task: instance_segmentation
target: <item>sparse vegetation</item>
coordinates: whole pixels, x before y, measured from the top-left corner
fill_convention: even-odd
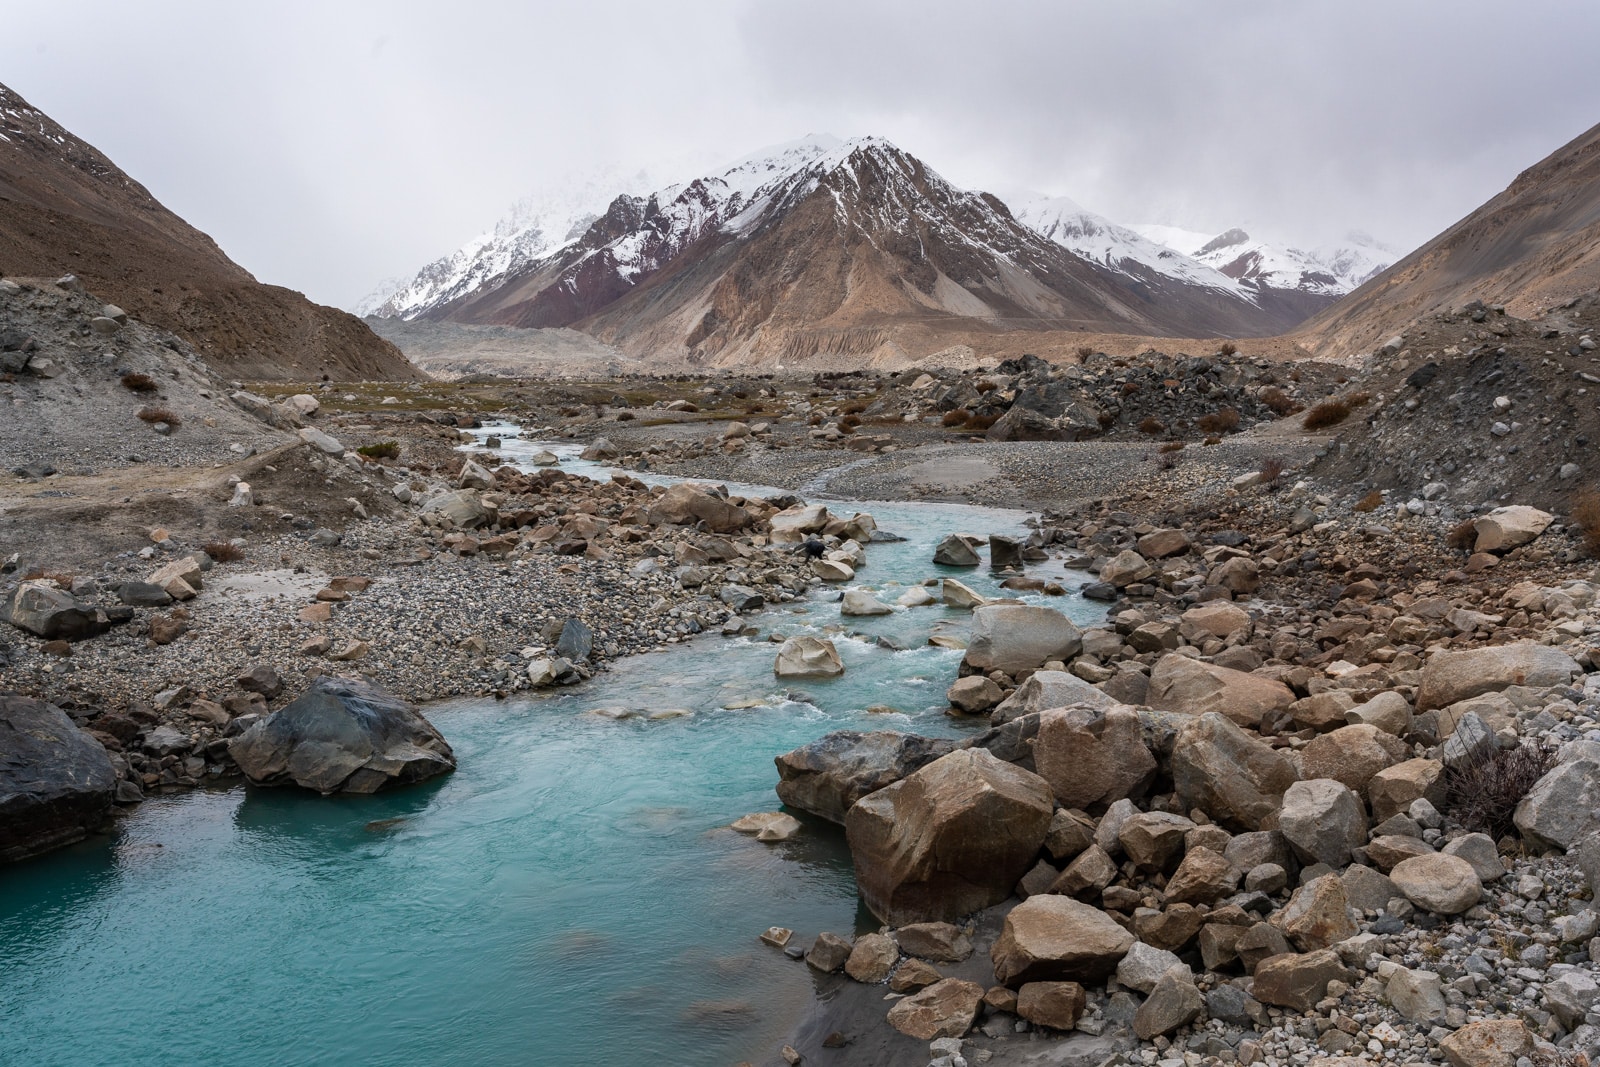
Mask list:
[[[1363,496],[1353,506],[1353,510],[1362,513],[1367,513],[1377,510],[1385,502],[1381,491],[1375,489]]]
[[[220,563],[229,562],[235,562],[243,559],[245,554],[242,548],[230,542],[219,541],[207,543],[202,546],[203,551],[215,561]]]
[[[863,423],[859,414],[853,412],[844,416],[840,421],[839,425],[842,430],[847,430],[852,432]]]
[[[986,413],[982,414],[974,413],[966,420],[965,429],[974,432],[985,432],[999,420],[999,413]]]
[[[1292,414],[1299,410],[1300,406],[1281,389],[1273,385],[1262,390],[1259,397],[1262,403],[1280,417]]]
[[[1497,839],[1515,831],[1513,816],[1516,807],[1536,782],[1555,764],[1555,749],[1542,743],[1529,741],[1511,749],[1496,748],[1458,767],[1446,769],[1446,811],[1469,829],[1484,832]]]
[[[1330,427],[1341,423],[1349,416],[1351,409],[1346,401],[1339,399],[1330,399],[1314,406],[1305,415],[1303,425],[1308,432]]]
[[[1261,480],[1261,484],[1271,490],[1278,488],[1281,479],[1287,468],[1285,461],[1279,457],[1269,456],[1261,459],[1258,470]]]
[[[1094,355],[1094,350],[1091,346],[1083,345],[1076,348],[1076,353],[1080,360],[1087,360]]]
[[[1228,341],[1222,344],[1219,348],[1219,354],[1226,357],[1230,357],[1238,353],[1238,347],[1234,342]]]
[[[1186,442],[1181,441],[1169,441],[1162,444],[1157,451],[1160,453],[1174,453],[1184,449]]]
[[[358,447],[357,453],[370,459],[398,459],[401,451],[398,441],[389,440]]]
[[[163,407],[146,406],[139,409],[136,414],[137,418],[149,424],[164,423],[175,429],[181,425],[181,418],[170,409]]]
[[[616,421],[620,422],[633,421],[636,417],[634,413],[630,410],[623,410],[616,414]]]
[[[1200,417],[1197,421],[1199,428],[1207,434],[1218,435],[1235,431],[1240,426],[1240,416],[1237,410],[1231,407],[1223,407],[1217,411]]]
[[[137,393],[151,393],[157,391],[158,385],[156,381],[148,375],[135,372],[123,375],[119,380],[122,386],[132,392]]]
[[[1592,558],[1600,558],[1600,495],[1591,490],[1582,490],[1574,496],[1571,518],[1581,534],[1586,551]]]
[[[944,414],[941,420],[941,425],[947,428],[953,428],[965,424],[972,416],[972,412],[965,408],[956,408]]]
[[[1182,455],[1180,450],[1168,450],[1163,448],[1157,452],[1154,459],[1159,470],[1169,471],[1175,469],[1180,463]]]
[[[1212,435],[1214,436],[1207,436],[1202,443],[1203,446],[1213,446],[1221,444],[1221,437]]]
[[[1166,432],[1166,425],[1157,418],[1153,416],[1148,416],[1138,424],[1138,429],[1143,433],[1150,435],[1159,435]]]
[[[994,381],[987,379],[982,379],[977,382],[975,386],[977,392],[981,395],[994,391],[997,387]]]
[[[1446,541],[1447,546],[1458,551],[1470,553],[1476,540],[1477,535],[1474,520],[1469,518],[1461,521],[1447,534]]]
[[[1126,382],[1121,385],[1121,391],[1124,396],[1129,396],[1138,393],[1140,389],[1139,384],[1135,382]]]

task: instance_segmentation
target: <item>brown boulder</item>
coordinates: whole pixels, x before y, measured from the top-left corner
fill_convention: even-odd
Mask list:
[[[1254,972],[1253,995],[1260,1003],[1289,1008],[1301,1012],[1311,1011],[1326,994],[1329,983],[1336,980],[1348,982],[1354,977],[1330,948],[1302,954],[1291,953],[1270,957],[1260,962]]]
[[[991,954],[997,980],[1013,988],[1031,982],[1056,980],[1095,984],[1109,976],[1136,939],[1097,908],[1063,896],[1047,895],[1030,897],[1009,912]]]
[[[1048,782],[1056,798],[1064,807],[1082,809],[1144,794],[1157,774],[1157,762],[1144,743],[1137,712],[1119,704],[1099,713],[1085,708],[1057,709],[1042,711],[1033,750],[1038,774]]]
[[[1349,902],[1340,878],[1334,874],[1326,874],[1297,888],[1287,905],[1268,920],[1301,950],[1310,951],[1328,948],[1356,934],[1358,930],[1349,917]]]
[[[1294,702],[1294,694],[1286,685],[1272,679],[1204,662],[1182,654],[1171,653],[1158,660],[1151,672],[1146,703],[1156,709],[1194,715],[1215,712],[1225,715],[1238,726],[1256,728],[1268,712],[1278,711]]]
[[[1404,760],[1408,752],[1407,746],[1397,738],[1371,725],[1360,724],[1345,726],[1314,738],[1301,752],[1301,767],[1303,776],[1308,779],[1331,779],[1339,782],[1358,793],[1364,792],[1375,774]]]
[[[1079,983],[1062,981],[1027,982],[1016,991],[1016,1014],[1031,1023],[1061,1031],[1069,1031],[1075,1027],[1086,1006],[1086,992]]]
[[[1219,713],[1209,713],[1184,726],[1178,734],[1170,760],[1175,787],[1186,809],[1198,808],[1225,826],[1248,831],[1265,829],[1275,819],[1285,790],[1297,779],[1296,769],[1288,757],[1248,734]]]
[[[984,988],[976,983],[956,978],[946,978],[896,1003],[888,1012],[887,1020],[897,1030],[919,1041],[929,1041],[939,1038],[959,1038],[966,1034],[975,1020],[984,996]]]

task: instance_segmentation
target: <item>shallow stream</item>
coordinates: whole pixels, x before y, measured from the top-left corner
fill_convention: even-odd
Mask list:
[[[121,1063],[265,1065],[714,1065],[767,1057],[813,995],[809,970],[756,940],[769,925],[792,927],[801,938],[876,926],[859,907],[842,830],[812,818],[791,841],[768,845],[726,829],[741,814],[776,809],[774,756],[838,728],[892,729],[951,736],[980,729],[942,712],[962,653],[926,644],[933,632],[963,633],[967,615],[934,605],[879,618],[840,619],[834,589],[748,617],[760,639],[707,637],[618,663],[586,684],[544,696],[450,701],[425,709],[456,750],[459,771],[435,783],[375,796],[322,798],[296,789],[226,788],[149,799],[117,824],[115,834],[0,872],[0,1064],[34,1067]],[[934,544],[948,532],[1024,534],[1026,514],[956,505],[827,501],[836,514],[865,510],[906,542],[872,545],[858,582],[891,602],[908,586],[946,570],[930,564]],[[834,637],[848,670],[837,680],[779,683],[767,634],[826,633]],[[499,426],[508,462],[552,446],[567,470],[606,478],[569,445],[515,440],[515,427]],[[1101,610],[1072,595],[1045,600],[1086,624]],[[1000,592],[986,568],[951,573],[985,594]],[[1079,584],[1050,563],[1029,573]]]

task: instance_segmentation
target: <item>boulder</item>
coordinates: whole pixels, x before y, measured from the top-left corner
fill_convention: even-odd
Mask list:
[[[467,460],[457,478],[457,488],[466,489],[487,490],[492,489],[495,483],[494,475],[486,468],[475,461]]]
[[[1047,607],[1007,603],[985,605],[974,610],[971,630],[964,662],[975,671],[985,672],[999,670],[1013,675],[1023,670],[1035,670],[1052,660],[1065,661],[1076,655],[1081,647],[1082,632],[1062,613]]]
[[[869,933],[857,938],[846,960],[844,967],[846,975],[859,982],[873,984],[886,981],[899,959],[899,948],[893,939],[881,933]]]
[[[798,544],[806,540],[809,536],[823,531],[832,518],[825,506],[817,504],[797,504],[777,513],[769,519],[769,536],[773,544]]]
[[[991,953],[995,976],[1001,984],[1015,988],[1034,981],[1073,981],[1085,984],[1099,983],[1112,974],[1135,941],[1135,937],[1097,908],[1063,896],[1043,895],[1031,897],[1009,911]]]
[[[1155,530],[1140,537],[1136,544],[1137,551],[1146,559],[1159,559],[1179,555],[1188,551],[1190,546],[1189,538],[1182,530],[1166,528]]]
[[[824,581],[829,582],[846,582],[854,580],[856,575],[853,567],[843,561],[824,558],[811,561],[810,566],[813,574]]]
[[[1138,1008],[1133,1019],[1133,1029],[1140,1040],[1149,1040],[1172,1032],[1198,1018],[1204,1007],[1204,998],[1196,987],[1187,966],[1179,965],[1162,976],[1153,988],[1149,996]]]
[[[1498,553],[1532,542],[1552,523],[1554,516],[1550,513],[1528,506],[1514,505],[1496,508],[1473,521],[1473,529],[1476,535],[1473,551],[1477,553],[1491,552]]]
[[[866,733],[839,730],[775,758],[780,779],[775,791],[784,804],[843,825],[846,812],[863,796],[889,786],[954,749],[954,741],[888,731]]]
[[[603,435],[590,443],[580,454],[580,459],[590,461],[600,461],[616,459],[620,454],[619,449]]]
[[[844,667],[833,641],[807,636],[800,636],[787,639],[780,648],[774,663],[774,674],[780,678],[823,678],[836,677],[844,673]]]
[[[970,542],[955,533],[944,537],[935,548],[933,562],[940,565],[959,567],[975,567],[979,565],[980,558]]]
[[[1165,873],[1175,865],[1183,854],[1187,834],[1195,825],[1189,818],[1169,812],[1152,811],[1136,813],[1124,820],[1117,833],[1124,855],[1144,871]]]
[[[1083,809],[1145,794],[1154,780],[1159,766],[1144,742],[1138,716],[1134,709],[1116,704],[1102,712],[1080,707],[1042,711],[1033,747],[1036,770],[1046,780],[1058,801],[1066,808]]]
[[[1440,1040],[1439,1047],[1452,1067],[1515,1067],[1520,1060],[1531,1055],[1535,1050],[1534,1038],[1520,1018],[1487,1020],[1469,1023]]]
[[[851,954],[853,947],[850,942],[839,936],[829,932],[824,932],[819,934],[805,957],[806,962],[811,966],[825,973],[837,973],[842,971]]]
[[[984,995],[984,988],[977,983],[957,978],[945,978],[895,1003],[888,1013],[887,1020],[895,1029],[919,1041],[930,1041],[941,1038],[960,1038],[968,1032],[975,1020]]]
[[[371,793],[385,786],[421,781],[455,769],[455,760],[448,742],[412,705],[365,681],[322,675],[292,702],[251,726],[229,743],[228,751],[247,778],[259,785],[293,783],[326,795],[338,792]]]
[[[842,597],[840,611],[842,616],[866,617],[890,615],[894,612],[891,606],[880,601],[868,590],[860,589],[853,589],[845,592]]]
[[[1349,862],[1352,850],[1366,843],[1368,827],[1365,810],[1359,798],[1348,786],[1331,779],[1295,781],[1285,791],[1279,819],[1279,829],[1305,864],[1322,863],[1339,869]]]
[[[11,693],[0,693],[0,863],[17,861],[82,839],[103,826],[110,812],[117,783],[110,757],[99,741],[78,728],[62,709],[44,701]]]
[[[1023,570],[1022,546],[1015,538],[994,534],[990,534],[989,540],[990,567],[995,570],[1006,569]]]
[[[973,675],[957,679],[947,690],[946,698],[950,705],[967,714],[977,714],[988,710],[1000,702],[1004,693],[997,684],[984,675]]]
[[[1461,914],[1477,904],[1482,894],[1482,885],[1476,871],[1470,863],[1457,856],[1436,853],[1411,857],[1397,864],[1390,872],[1390,878],[1406,899],[1418,907],[1443,915]]]
[[[1399,891],[1387,876],[1363,864],[1352,864],[1339,876],[1350,906],[1364,912],[1385,910],[1389,902],[1399,895]]]
[[[1443,806],[1445,793],[1444,766],[1439,761],[1423,758],[1414,758],[1377,771],[1368,783],[1366,791],[1373,818],[1381,822],[1394,815],[1406,812],[1417,799],[1426,799],[1436,807]]]
[[[1518,804],[1514,813],[1515,826],[1524,837],[1542,846],[1569,849],[1600,827],[1600,746],[1574,745],[1561,752],[1562,761],[1540,778]]]
[[[1266,713],[1284,709],[1296,700],[1291,689],[1275,680],[1203,662],[1188,656],[1172,653],[1159,659],[1152,669],[1146,703],[1157,709],[1193,715],[1215,712],[1226,716],[1238,726],[1257,728]]]
[[[1116,878],[1118,871],[1117,864],[1105,850],[1097,844],[1090,846],[1080,853],[1067,865],[1047,888],[1048,892],[1089,900],[1098,900],[1105,889]]]
[[[342,456],[345,450],[341,442],[324,432],[316,429],[307,427],[299,430],[298,435],[304,443],[326,454],[334,456]]]
[[[1179,621],[1180,632],[1185,639],[1195,643],[1208,636],[1226,640],[1235,633],[1249,630],[1253,624],[1248,612],[1226,600],[1215,600],[1199,604],[1185,611]]]
[[[1069,1031],[1075,1027],[1086,1006],[1086,992],[1078,982],[1045,981],[1025,983],[1016,992],[1016,1014],[1031,1023],[1054,1030]]]
[[[1447,1010],[1439,975],[1432,972],[1411,969],[1400,966],[1390,972],[1385,991],[1387,998],[1397,1011],[1409,1021],[1430,1024],[1442,1021]]]
[[[7,600],[4,611],[6,620],[14,626],[47,640],[76,641],[99,634],[107,625],[95,608],[63,590],[42,583],[29,581],[21,583]]]
[[[1289,716],[1296,726],[1320,732],[1327,732],[1348,723],[1348,713],[1355,707],[1355,699],[1349,692],[1342,690],[1331,690],[1294,701],[1288,708]]]
[[[439,494],[429,499],[422,507],[422,515],[438,515],[451,526],[462,529],[476,529],[486,525],[493,520],[493,513],[485,506],[476,490],[461,489]]]
[[[1287,905],[1271,917],[1270,922],[1301,950],[1312,951],[1328,948],[1356,934],[1358,929],[1349,917],[1349,902],[1339,875],[1327,874],[1310,881],[1296,889]]]
[[[703,485],[683,481],[672,486],[653,500],[646,512],[646,521],[652,526],[673,525],[697,525],[703,523],[710,532],[722,534],[734,533],[744,528],[750,521],[750,514]]]
[[[1499,880],[1507,871],[1493,839],[1483,833],[1469,833],[1449,842],[1441,851],[1448,855],[1459,857],[1472,865],[1481,882],[1487,883]]]
[[[1242,873],[1225,859],[1222,855],[1202,846],[1189,849],[1168,883],[1165,894],[1168,903],[1211,904],[1236,891]]]
[[[1434,653],[1424,664],[1416,705],[1418,711],[1442,708],[1481,694],[1500,691],[1512,686],[1549,687],[1567,684],[1582,671],[1576,661],[1557,648],[1530,641],[1519,641],[1512,644]]]
[[[1142,941],[1135,941],[1116,969],[1115,976],[1118,983],[1148,996],[1163,974],[1182,963],[1174,953],[1149,945]]]
[[[1099,575],[1100,579],[1118,589],[1123,589],[1129,585],[1144,581],[1153,574],[1154,570],[1146,559],[1137,552],[1130,549],[1122,551],[1102,564]]]
[[[1170,761],[1175,788],[1186,809],[1199,808],[1224,825],[1243,831],[1263,830],[1277,815],[1285,791],[1297,778],[1295,767],[1286,755],[1250,736],[1219,713],[1208,713],[1185,725],[1178,733]]]
[[[954,963],[962,962],[972,955],[973,945],[970,934],[964,929],[947,922],[928,922],[905,925],[896,931],[895,936],[902,951],[908,955],[935,962]]]
[[[1254,972],[1253,994],[1260,1003],[1289,1008],[1298,1012],[1309,1012],[1326,994],[1329,983],[1336,980],[1350,982],[1354,975],[1341,962],[1336,952],[1328,948],[1302,954],[1287,953],[1266,958],[1259,963]]]
[[[1037,670],[996,708],[991,720],[996,726],[1030,713],[1082,704],[1097,708],[1109,708],[1117,705],[1117,701],[1104,691],[1086,681],[1064,671]]]
[[[1387,691],[1378,694],[1364,703],[1349,710],[1346,714],[1346,722],[1353,724],[1368,724],[1397,737],[1405,737],[1411,731],[1413,715],[1410,703],[1399,692]]]
[[[960,749],[942,757],[893,784],[861,798],[846,812],[845,823],[859,890],[870,911],[891,924],[949,920],[1004,901],[1035,860],[1051,822],[1053,804],[1047,784],[1039,776],[998,759],[983,749]]]
[[[1564,973],[1550,981],[1544,987],[1544,1002],[1565,1028],[1571,1030],[1583,1024],[1586,1015],[1600,1000],[1600,986],[1590,974],[1581,970],[1572,970]]]
[[[961,610],[973,609],[989,602],[989,598],[978,593],[965,584],[955,579],[946,578],[941,581],[941,598],[945,606]]]
[[[1315,738],[1301,750],[1301,772],[1308,779],[1333,779],[1359,794],[1364,793],[1371,779],[1380,771],[1404,760],[1410,750],[1396,737],[1368,724],[1346,725]]]

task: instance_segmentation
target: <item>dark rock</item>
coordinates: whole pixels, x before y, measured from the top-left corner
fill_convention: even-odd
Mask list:
[[[4,616],[12,625],[46,639],[80,640],[102,632],[106,626],[106,620],[91,606],[62,590],[41,583],[25,582],[18,586],[5,605]]]
[[[954,749],[956,742],[888,731],[865,733],[858,731],[836,731],[774,759],[781,778],[775,790],[784,804],[844,824],[846,811],[863,796],[894,783]]]
[[[117,782],[109,755],[100,743],[77,727],[61,709],[43,701],[14,694],[0,694],[0,862],[16,861],[80,840],[103,824],[110,809]]]
[[[136,607],[163,607],[171,603],[172,598],[164,589],[157,585],[145,582],[126,582],[117,587],[116,594],[124,605]]]
[[[556,655],[571,662],[580,662],[588,659],[593,649],[593,633],[589,626],[577,618],[568,618],[563,625],[555,646]]]

